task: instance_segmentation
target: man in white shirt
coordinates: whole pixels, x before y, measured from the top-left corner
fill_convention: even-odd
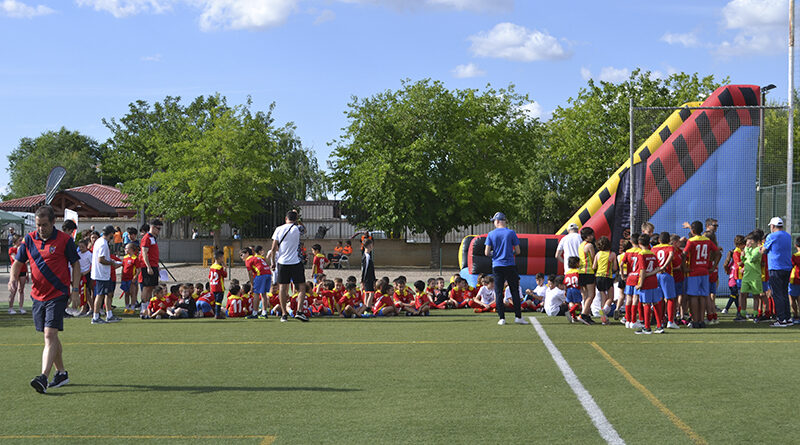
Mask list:
[[[564,264],[566,270],[567,261],[569,257],[579,257],[579,251],[582,240],[579,231],[578,225],[574,223],[571,223],[568,228],[569,233],[560,240],[556,252],[555,257]]]
[[[111,308],[115,283],[111,279],[111,267],[118,267],[119,263],[112,260],[108,242],[113,238],[115,231],[114,226],[108,225],[103,230],[102,236],[96,240],[93,247],[92,256],[91,277],[95,282],[95,290],[94,311],[91,324],[102,324],[121,321],[121,318],[114,316]],[[106,309],[106,317],[104,321],[100,316],[100,311],[105,301]]]
[[[277,265],[276,282],[279,286],[279,298],[281,310],[281,323],[288,320],[287,304],[290,287],[293,282],[298,291],[297,308],[294,318],[304,322],[310,321],[302,311],[306,296],[304,268],[299,252],[300,239],[305,227],[298,220],[298,212],[293,210],[286,213],[285,224],[276,228],[272,237],[272,246],[266,257],[267,262],[271,265]]]

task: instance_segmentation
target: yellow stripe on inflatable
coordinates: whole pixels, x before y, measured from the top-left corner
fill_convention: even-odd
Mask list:
[[[620,181],[619,174],[630,167],[630,160],[626,160],[597,191],[594,195],[590,197],[584,205],[578,209],[575,213],[555,234],[562,234],[566,233],[570,224],[574,223],[581,227],[582,225],[579,215],[585,211],[587,211],[591,217],[603,204],[599,196],[606,188],[611,195],[615,195]],[[671,114],[639,147],[634,153],[634,164],[640,163],[642,153],[647,149],[649,153],[648,156],[654,154],[657,149],[664,143],[666,139],[662,139],[661,133],[665,128],[669,128],[670,135],[676,131],[684,122],[680,115],[681,108],[686,107],[698,107],[702,105],[702,102],[687,102],[682,105]]]

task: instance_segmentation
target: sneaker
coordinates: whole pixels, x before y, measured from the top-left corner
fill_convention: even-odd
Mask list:
[[[794,324],[795,325],[800,324],[800,318],[795,318],[793,319],[792,320],[792,324]]]
[[[48,388],[57,388],[67,384],[71,381],[69,381],[67,370],[62,373],[56,373],[54,377],[52,382],[49,383]]]
[[[13,308],[9,308],[8,310],[8,314],[11,315],[16,315],[17,313]],[[44,392],[43,390],[42,392]]]
[[[624,324],[626,329],[630,329],[631,327],[631,323],[626,321]]]
[[[303,322],[308,322],[309,320],[309,318],[303,313],[299,313],[295,315],[294,318],[299,320]]]
[[[151,317],[154,319],[159,320],[163,318],[161,315],[156,315],[155,317]]]
[[[739,322],[747,321],[747,318],[740,313],[738,313],[732,321]]]
[[[658,327],[652,332],[655,334],[663,334],[664,332],[664,328],[660,327]]]
[[[245,317],[247,319],[258,319],[258,315],[251,314]]]
[[[631,329],[644,329],[644,324],[638,321],[636,322],[632,322],[631,325]]]
[[[18,311],[18,314],[23,314],[23,315],[27,313],[27,312],[24,308],[20,308]]]
[[[258,319],[268,319],[268,315],[267,314],[263,314],[258,316]]]
[[[30,384],[38,393],[42,394],[46,393],[48,385],[47,379],[44,374],[40,374],[31,380]]]
[[[581,315],[577,317],[577,321],[578,321],[586,325],[590,325],[592,324],[588,318],[583,314],[581,314]]]
[[[505,319],[500,319],[497,324],[501,326],[505,325],[506,323]]]
[[[706,323],[702,321],[700,323],[699,321],[698,327],[701,328],[706,328]]]
[[[215,316],[215,319],[226,319],[226,316],[221,313],[220,313]]]
[[[280,320],[280,322],[287,322],[288,320],[288,316],[284,314],[285,315],[281,315]]]
[[[636,331],[635,330],[635,334],[648,334],[646,335],[652,334],[652,331],[649,329],[642,328]]]
[[[570,323],[574,323],[575,321],[572,316],[569,312],[566,312],[565,315],[566,320]]]
[[[104,319],[100,318],[96,318],[95,320],[94,317],[91,321],[91,324],[105,324],[107,323]]]
[[[615,310],[613,316],[614,320],[619,320],[621,314],[619,310]]]
[[[667,324],[667,328],[670,329],[679,329],[679,325],[674,322],[668,322]]]
[[[789,321],[784,321],[778,320],[768,326],[773,327],[785,327],[792,326],[792,323]]]
[[[719,320],[715,318],[715,319],[710,320],[708,323],[710,325],[717,325],[719,324]]]
[[[118,322],[122,321],[122,318],[115,316],[111,315],[113,316],[109,318],[108,317],[104,320],[108,323],[111,323]]]
[[[605,312],[601,312],[601,324],[604,325],[608,325],[608,318]]]
[[[722,309],[721,313],[723,314],[727,314],[728,313],[728,309]]]
[[[587,314],[582,314],[581,317],[588,321],[590,325],[592,325],[596,324],[591,315]]]
[[[522,325],[526,325],[530,324],[528,321],[523,318],[516,318],[515,316],[514,323]]]
[[[91,314],[88,312],[80,312],[75,316],[80,318],[89,316]]]
[[[140,318],[144,320],[149,319],[150,319],[149,315],[145,314],[141,314],[140,317]]]

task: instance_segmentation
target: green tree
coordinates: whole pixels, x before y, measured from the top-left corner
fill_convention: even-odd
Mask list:
[[[60,186],[63,189],[99,182],[99,176],[96,168],[100,161],[103,148],[92,138],[62,127],[59,131],[47,131],[35,138],[22,138],[18,146],[9,154],[7,171],[10,177],[8,192],[2,199],[10,199],[44,193],[47,177],[52,168],[59,165],[64,167],[67,173]],[[105,176],[108,182],[116,180]]]
[[[537,167],[521,187],[533,193],[522,194],[524,215],[534,220],[539,214],[554,223],[561,224],[594,193],[627,158],[629,149],[629,99],[633,99],[635,106],[677,106],[690,101],[702,101],[720,86],[729,82],[727,77],[718,82],[711,76],[701,77],[696,74],[675,73],[666,78],[655,78],[650,72],[635,69],[627,80],[617,83],[589,80],[586,87],[580,89],[576,97],[568,99],[566,106],[556,108],[547,124],[547,142],[544,149],[536,153],[537,158],[533,162]],[[635,139],[637,146],[659,126],[670,112],[666,111],[657,114],[640,113],[635,122]],[[546,192],[541,198],[532,192],[543,188]]]
[[[431,238],[431,266],[438,266],[440,247],[444,236],[453,229],[485,221],[497,210],[506,209],[514,216],[515,182],[522,173],[520,163],[535,147],[541,136],[538,121],[527,116],[522,109],[529,99],[515,92],[513,86],[495,91],[489,86],[484,90],[447,90],[441,82],[427,79],[416,82],[405,80],[399,90],[382,92],[368,98],[353,97],[346,112],[349,122],[339,140],[335,141],[330,166],[333,187],[342,193],[349,218],[358,226],[398,233],[406,227],[417,233],[426,232]]]
[[[113,167],[125,179],[124,188],[132,204],[172,221],[188,217],[215,232],[215,245],[220,245],[219,230],[222,224],[245,225],[255,215],[263,211],[263,202],[273,199],[303,199],[313,188],[307,183],[322,176],[310,151],[302,147],[291,123],[277,128],[272,117],[274,103],[267,112],[252,112],[250,100],[244,105],[229,106],[225,98],[219,95],[200,97],[187,106],[182,105],[179,98],[170,97],[152,107],[142,101],[131,104],[129,113],[119,120],[103,120],[113,134],[108,142],[109,150],[106,164]]]

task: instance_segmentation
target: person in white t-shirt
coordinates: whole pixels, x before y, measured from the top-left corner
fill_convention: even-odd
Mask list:
[[[277,269],[275,281],[279,286],[279,298],[281,310],[281,322],[288,321],[287,300],[292,282],[298,290],[297,307],[302,309],[306,296],[306,290],[304,268],[299,252],[300,240],[305,228],[299,221],[297,211],[293,210],[286,213],[285,224],[276,228],[272,236],[273,241],[272,246],[266,257],[267,262]],[[297,311],[293,317],[304,322],[310,321],[302,311]]]
[[[495,289],[494,291],[495,284],[493,276],[485,276],[482,280],[482,285],[476,295],[470,303],[469,306],[474,308],[474,312],[477,313],[488,312],[496,308],[495,299]]]
[[[571,223],[568,228],[569,233],[560,240],[556,252],[555,257],[566,266],[568,258],[573,257],[579,257],[579,251],[582,240],[581,236],[579,232],[579,228],[577,224]]]
[[[566,293],[564,283],[564,277],[560,275],[558,276],[550,275],[548,282],[548,288],[545,296],[544,305],[545,313],[549,316],[560,316],[567,312]]]
[[[111,259],[111,254],[109,245],[109,241],[113,239],[114,234],[116,231],[112,225],[108,225],[103,230],[102,236],[95,241],[92,252],[91,278],[95,281],[95,296],[93,312],[92,324],[102,324],[121,321],[121,318],[114,316],[111,308],[115,283],[111,279],[111,267],[117,267],[122,264]],[[100,311],[105,301],[106,315],[105,321],[100,316]]]

